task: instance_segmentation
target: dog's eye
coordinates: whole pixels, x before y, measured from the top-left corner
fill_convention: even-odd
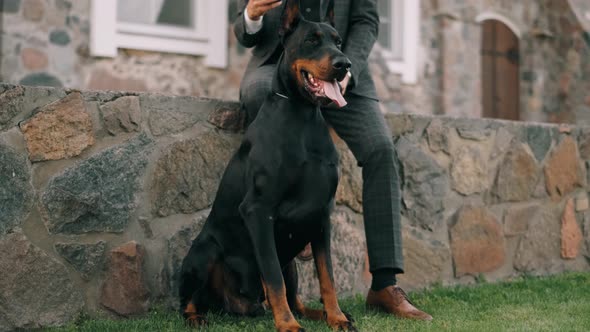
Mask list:
[[[342,45],[342,41],[341,39],[337,39],[335,42],[336,45],[339,49]]]
[[[316,38],[307,38],[305,41],[306,44],[315,45],[319,42],[318,41]]]

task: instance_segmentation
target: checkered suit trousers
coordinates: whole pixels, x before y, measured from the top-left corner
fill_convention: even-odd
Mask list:
[[[403,273],[403,263],[401,229],[400,198],[400,184],[396,161],[396,155],[390,132],[380,111],[378,100],[351,93],[345,95],[348,105],[341,109],[327,108],[322,111],[326,120],[346,143],[362,168],[363,184],[363,207],[364,221],[370,266],[370,270],[374,271],[381,268],[393,268],[399,273]],[[271,91],[271,82],[277,65],[269,64],[257,68],[247,73],[243,80],[240,98],[248,114],[249,121],[254,119],[264,100]]]

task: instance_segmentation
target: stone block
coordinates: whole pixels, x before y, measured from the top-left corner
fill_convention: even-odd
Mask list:
[[[572,130],[571,126],[567,124],[562,124],[564,123],[560,124],[559,125],[558,129],[559,133],[566,134],[570,134]]]
[[[67,31],[59,29],[57,30],[53,30],[49,35],[49,41],[53,44],[61,46],[67,46],[71,41],[71,39]]]
[[[54,247],[59,255],[60,255],[78,271],[84,279],[89,280],[97,270],[102,268],[106,246],[106,242],[102,241],[88,244],[82,243],[56,243]]]
[[[48,64],[48,59],[47,54],[37,49],[31,48],[24,48],[21,52],[21,60],[25,68],[32,71],[38,71],[47,68]]]
[[[579,254],[583,238],[582,233],[576,219],[573,199],[568,199],[561,220],[561,257],[565,259],[575,259]]]
[[[526,141],[529,145],[537,161],[542,161],[551,147],[553,140],[553,132],[546,127],[535,125],[531,125],[526,127]]]
[[[518,245],[515,253],[514,264],[515,269],[519,271],[539,275],[561,272],[562,268],[560,262],[561,259],[560,254],[560,217],[561,209],[555,205],[546,205],[541,207],[540,216],[531,220],[527,234],[523,236]]]
[[[414,124],[414,119],[410,116],[406,114],[387,114],[385,117],[393,137],[399,137],[408,133],[415,131]]]
[[[209,113],[208,122],[214,125],[218,128],[226,130],[230,130],[236,132],[240,131],[245,128],[246,116],[246,112],[240,108],[240,105],[236,103],[227,103],[219,102],[215,108],[213,112]]]
[[[45,11],[44,4],[42,0],[24,0],[23,5],[23,17],[27,20],[36,22],[40,21],[43,17]]]
[[[496,180],[495,193],[498,198],[502,201],[525,201],[531,196],[535,189],[536,184],[540,175],[540,168],[534,157],[524,144],[519,143],[514,145],[506,154],[503,161],[500,165]]]
[[[206,208],[212,203],[225,168],[237,146],[222,135],[210,130],[193,139],[173,143],[156,163],[152,182],[153,212],[159,216],[163,217],[178,213],[190,214]]]
[[[449,136],[449,128],[446,128],[442,120],[438,119],[435,119],[431,121],[426,130],[426,135],[429,146],[431,151],[436,152],[443,151],[449,153],[450,150],[448,134]]]
[[[162,281],[160,287],[162,294],[170,306],[177,309],[179,301],[178,294],[180,271],[183,260],[187,254],[194,240],[200,232],[206,220],[206,214],[197,218],[194,222],[184,226],[173,232],[172,235],[165,237],[164,258],[164,263],[161,269],[158,279]]]
[[[445,169],[444,169],[431,157],[427,154],[417,145],[403,136],[397,143],[397,152],[402,165],[403,173],[403,189],[402,198],[405,208],[404,213],[411,221],[413,225],[418,225],[426,229],[432,229],[441,223],[442,218],[440,216],[444,209],[444,201],[450,191],[450,181]]]
[[[587,259],[590,259],[590,212],[586,212],[583,214],[584,222],[583,227],[585,240],[587,251],[585,255]]]
[[[139,180],[147,164],[147,156],[150,152],[152,140],[143,134],[120,145],[106,150],[85,160],[51,179],[41,197],[41,212],[46,225],[50,233],[79,234],[90,232],[122,232],[126,227],[136,206],[135,195],[139,188]]]
[[[145,256],[145,249],[133,240],[123,245],[112,250],[109,256],[109,264],[106,278],[102,285],[100,293],[100,304],[120,315],[125,316],[130,316],[145,313],[149,307],[149,300],[150,294],[145,282],[145,273],[143,268]]]
[[[342,140],[336,144],[340,159],[339,165],[340,169],[340,176],[336,193],[336,203],[348,206],[350,208],[356,212],[362,212],[363,209],[362,204],[363,200],[362,195],[363,190],[362,183],[362,173],[353,154]]]
[[[469,140],[478,141],[484,141],[491,137],[493,130],[487,127],[487,123],[482,121],[476,120],[465,120],[461,121],[457,119],[458,123],[456,127],[457,132],[461,138]]]
[[[147,112],[149,125],[152,132],[155,136],[167,135],[181,132],[195,125],[197,122],[206,120],[214,103],[210,101],[205,103],[194,97],[178,97],[151,95],[141,95],[140,102],[143,111]]]
[[[402,234],[403,239],[404,265],[404,273],[397,276],[399,284],[405,289],[415,289],[424,288],[443,281],[446,277],[445,272],[451,269],[452,264],[451,253],[449,246],[433,238],[433,233],[415,228],[408,227],[404,227]]]
[[[20,125],[26,141],[30,160],[35,161],[55,160],[68,158],[79,155],[87,148],[93,145],[95,141],[91,117],[86,107],[85,102],[80,93],[74,92],[69,95],[65,98],[44,107],[30,119]]]
[[[590,160],[590,130],[584,130],[582,132],[578,138],[579,150],[581,159],[586,160]]]
[[[502,127],[500,127],[497,131],[491,154],[491,159],[495,159],[501,156],[513,146],[514,137],[509,131]]]
[[[0,105],[2,105],[2,112],[0,112],[0,132],[16,125],[21,121],[27,118],[36,109],[66,96],[63,91],[59,91],[49,88],[33,88],[18,86],[10,86],[0,94]]]
[[[487,156],[483,155],[480,150],[470,147],[462,147],[454,154],[450,172],[452,188],[463,195],[469,195],[482,192],[488,189],[490,185],[488,164],[488,160]]]
[[[33,73],[26,76],[19,81],[19,84],[26,86],[35,86],[56,87],[61,87],[64,85],[59,78],[55,76],[45,72],[39,73]]]
[[[588,210],[590,206],[589,205],[589,200],[587,194],[582,194],[577,197],[575,203],[576,201],[575,208],[576,212],[582,212]]]
[[[100,108],[105,127],[109,134],[114,135],[125,132],[126,133],[141,131],[141,112],[139,100],[138,96],[124,96],[105,104]]]
[[[21,222],[31,209],[33,199],[35,194],[30,182],[30,171],[25,156],[20,155],[8,147],[0,144],[0,236],[9,232],[15,227],[19,226]]]
[[[514,205],[508,208],[504,216],[504,234],[507,236],[514,236],[523,235],[527,233],[529,226],[535,218],[539,218],[540,209],[540,205],[537,203],[529,203],[522,205]]]
[[[96,90],[123,91],[144,91],[148,90],[145,81],[143,80],[126,77],[126,78],[117,77],[105,69],[97,68],[92,71],[87,86],[88,89]]]
[[[564,196],[573,191],[575,187],[581,187],[584,183],[583,173],[580,167],[578,151],[576,142],[569,136],[565,136],[559,145],[554,148],[545,164],[544,170],[547,190],[553,201],[559,201]]]
[[[494,215],[484,207],[466,206],[458,212],[455,223],[451,226],[450,231],[451,247],[455,270],[456,277],[460,277],[466,275],[476,275],[487,272],[491,272],[502,266],[505,260],[505,245],[504,236],[501,224],[497,221]]]
[[[0,308],[2,308],[0,315],[0,328],[3,324],[7,325],[9,331],[16,330],[33,330],[41,328],[62,325],[74,319],[83,308],[84,304],[82,293],[69,277],[67,269],[63,265],[34,245],[21,233],[12,233],[0,237]]]

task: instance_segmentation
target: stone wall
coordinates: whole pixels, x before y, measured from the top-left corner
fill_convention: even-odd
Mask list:
[[[3,23],[0,27],[0,81],[18,84],[100,90],[148,91],[173,94],[203,96],[225,99],[237,99],[240,80],[248,58],[245,49],[238,46],[231,29],[228,29],[229,57],[230,68],[223,70],[210,68],[205,65],[203,57],[154,52],[149,52],[123,49],[114,59],[90,56],[90,0],[7,0],[0,3],[0,13]],[[233,0],[229,10],[233,19],[236,9]]]
[[[370,58],[371,68],[384,111],[469,117],[481,117],[481,72],[480,68],[481,26],[475,19],[482,13],[494,13],[503,16],[521,30],[520,51],[520,118],[529,121],[565,123],[590,123],[590,34],[586,20],[587,5],[581,0],[529,0],[517,1],[495,0],[421,0],[420,38],[418,49],[418,84],[404,84],[398,74],[390,72],[385,62],[382,50],[377,45]],[[229,67],[225,70],[207,69],[201,57],[127,50],[121,50],[114,59],[91,57],[88,50],[89,40],[90,0],[5,0],[0,8],[1,23],[0,54],[0,81],[29,85],[63,86],[69,88],[144,91],[212,97],[227,100],[238,100],[239,84],[250,53],[237,44],[231,26],[228,31]],[[236,13],[236,0],[230,0],[229,15],[231,21]]]
[[[589,8],[584,1],[525,0],[521,1],[487,0],[447,0],[433,1],[421,0],[421,37],[419,45],[419,82],[415,85],[404,85],[398,77],[388,71],[381,51],[378,46],[374,49],[371,60],[372,70],[381,99],[388,110],[421,114],[440,114],[465,117],[482,117],[481,90],[481,65],[482,25],[476,20],[481,14],[488,13],[499,15],[519,29],[521,35],[519,39],[520,120],[559,123],[590,123],[590,33],[587,15]]]
[[[207,215],[225,165],[240,142],[243,119],[236,103],[201,98],[117,92],[98,92],[0,85],[0,330],[57,325],[70,321],[81,311],[100,316],[138,316],[158,304],[174,306],[179,266],[193,238],[197,235]],[[447,285],[470,283],[483,276],[488,280],[502,280],[525,274],[543,275],[572,270],[590,270],[590,211],[588,205],[590,154],[590,128],[425,116],[390,114],[386,116],[398,151],[403,190],[403,234],[406,273],[399,278],[402,285],[412,290],[439,283]],[[369,282],[362,216],[361,174],[349,150],[336,138],[341,158],[341,179],[337,193],[337,207],[333,214],[333,252],[336,282],[341,296],[366,292]],[[298,262],[303,281],[300,290],[307,299],[319,296],[312,262]]]

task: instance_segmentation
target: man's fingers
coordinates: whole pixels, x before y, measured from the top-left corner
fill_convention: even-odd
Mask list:
[[[259,17],[263,15],[268,11],[281,5],[283,1],[271,0],[259,0],[257,1],[251,1],[248,5],[248,13],[252,16],[250,17],[254,19]]]
[[[256,8],[261,9],[267,7],[279,5],[283,2],[282,1],[272,0],[260,0],[256,1],[252,1],[249,5],[251,5],[255,7]]]
[[[272,0],[255,0],[252,2],[255,2],[257,6],[258,5],[262,5],[260,6],[267,5],[273,4],[279,2],[279,3],[282,1]]]
[[[262,4],[259,8],[263,11],[265,12],[276,7],[280,6],[282,3],[282,1],[279,1],[271,0],[271,2],[267,4],[263,5]]]

